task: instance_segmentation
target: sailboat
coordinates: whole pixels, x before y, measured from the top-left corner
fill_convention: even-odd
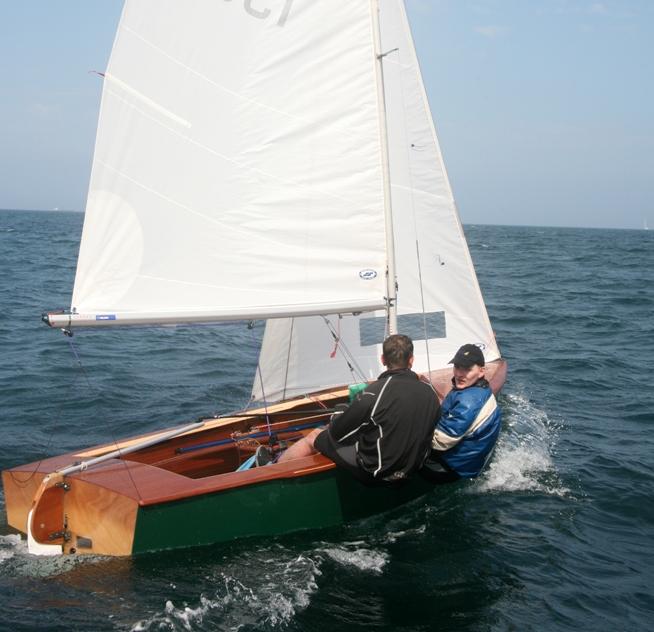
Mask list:
[[[90,185],[70,311],[44,314],[46,323],[69,334],[78,327],[145,326],[267,320],[248,409],[19,466],[2,472],[8,523],[26,534],[31,553],[125,555],[340,524],[391,509],[426,493],[431,486],[419,476],[399,488],[365,487],[320,454],[263,467],[247,467],[257,446],[273,439],[291,443],[328,419],[333,408],[380,372],[381,343],[388,333],[403,332],[415,340],[415,370],[427,377],[441,398],[450,388],[449,359],[461,344],[475,342],[484,349],[489,381],[497,393],[507,373],[489,321],[444,166],[402,0],[269,0],[260,4],[198,0],[191,5],[173,0],[126,0],[106,73]]]

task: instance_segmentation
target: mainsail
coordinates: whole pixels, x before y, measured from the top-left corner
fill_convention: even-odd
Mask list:
[[[373,23],[370,2],[294,0],[270,0],[265,10],[250,2],[142,0],[126,3],[106,73],[92,173],[70,315],[49,318],[51,323],[80,325],[174,323],[311,314],[361,312],[382,308],[387,294],[383,172]]]
[[[397,301],[399,331],[414,338],[416,370],[422,372],[445,367],[458,347],[468,341],[483,346],[487,361],[500,357],[459,219],[430,112],[406,14],[402,0],[381,0],[379,17],[381,33],[394,231],[398,286]],[[253,386],[253,398],[275,400],[354,381],[373,378],[378,373],[382,342],[386,334],[384,312],[356,316],[277,319],[267,322],[258,373]]]

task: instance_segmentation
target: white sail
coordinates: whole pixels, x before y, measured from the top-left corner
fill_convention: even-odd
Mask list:
[[[469,342],[481,344],[488,362],[498,358],[499,354],[459,219],[434,128],[408,23],[402,0],[380,0],[380,17],[391,181],[394,236],[398,278],[398,331],[414,338],[415,370],[421,372],[445,367],[459,346]],[[331,331],[323,317],[268,320],[260,358],[260,369],[253,386],[253,398],[279,399],[326,387],[375,377],[380,367],[381,344],[386,333],[384,328],[385,314],[381,312],[372,315],[330,317]],[[334,341],[334,332],[340,339],[338,346]]]
[[[384,187],[371,3],[348,0],[267,0],[261,3],[208,0],[140,0],[126,2],[105,79],[93,167],[72,303],[73,321],[83,324],[183,322],[372,310],[384,306],[386,258],[384,216]]]

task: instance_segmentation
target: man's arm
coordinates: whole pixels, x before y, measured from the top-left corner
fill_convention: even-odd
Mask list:
[[[352,403],[343,413],[339,415],[328,425],[327,429],[332,439],[336,442],[340,442],[345,440],[354,436],[362,426],[369,422],[369,413],[377,398],[377,394],[367,389],[357,395],[355,399]]]

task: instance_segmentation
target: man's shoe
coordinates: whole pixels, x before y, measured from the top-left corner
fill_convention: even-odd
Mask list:
[[[270,464],[273,460],[273,454],[271,448],[260,444],[255,453],[255,465],[258,467],[264,466]]]

